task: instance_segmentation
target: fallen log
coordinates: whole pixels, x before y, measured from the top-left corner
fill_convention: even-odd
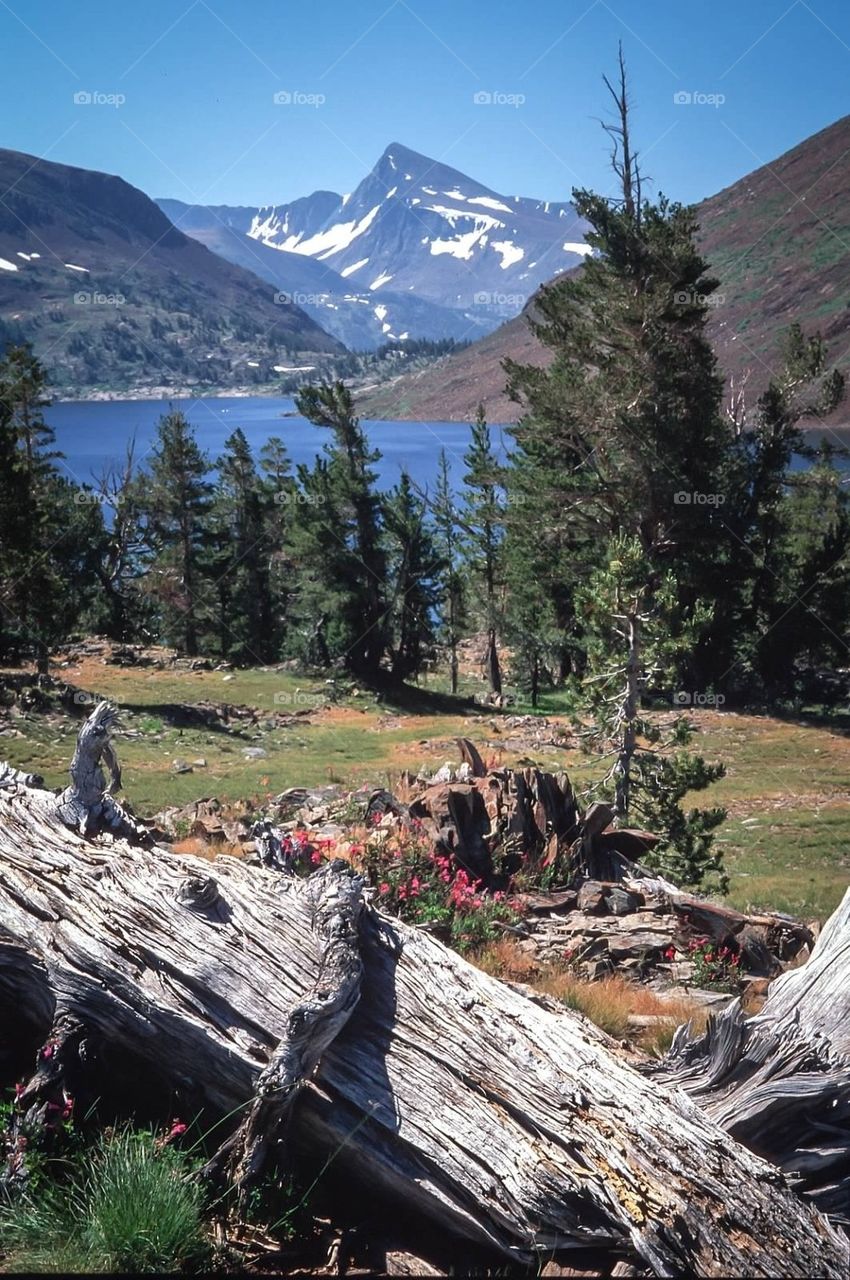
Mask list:
[[[494,1259],[537,1267],[546,1259],[568,1260],[608,1275],[617,1264],[646,1275],[847,1276],[850,1247],[821,1214],[794,1193],[781,1173],[737,1143],[685,1096],[640,1075],[603,1034],[577,1015],[531,1000],[482,973],[430,937],[373,911],[351,866],[336,860],[303,882],[226,857],[211,865],[114,831],[110,805],[83,823],[74,804],[72,827],[63,822],[67,802],[12,775],[0,790],[0,1015],[4,1038],[25,1037],[38,1062],[20,1105],[43,1106],[45,1096],[125,1077],[132,1097],[157,1088],[207,1108],[207,1114],[244,1116],[222,1158],[240,1179],[250,1175],[287,1114],[291,1147],[336,1156],[351,1180],[428,1226],[423,1245],[434,1251],[477,1247]]]
[[[680,1028],[662,1065],[652,1073],[657,1078],[684,1088],[710,1117],[747,1146],[765,1156],[791,1177],[800,1190],[824,1211],[850,1229],[850,891],[823,929],[806,964],[775,978],[759,1016],[746,1019],[738,1000],[710,1021],[703,1034],[694,1034],[688,1026]]]

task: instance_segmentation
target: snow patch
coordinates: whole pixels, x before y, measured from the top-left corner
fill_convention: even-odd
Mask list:
[[[374,290],[380,288],[387,283],[393,278],[393,273],[389,274],[383,273],[376,278],[370,285],[370,290]]]
[[[379,321],[384,321],[387,313],[387,308],[385,304],[380,304],[374,307],[374,313]]]
[[[398,192],[398,187],[394,186],[391,190],[387,192],[386,197],[388,199],[392,198]]]
[[[461,234],[451,240],[445,239],[436,239],[430,243],[430,251],[433,256],[448,254],[462,260],[467,260],[472,257],[474,249],[488,228],[479,224],[479,219],[476,219],[476,224],[470,231]]]
[[[90,269],[70,263],[64,263],[65,267],[73,271],[84,273],[88,274]]]
[[[478,205],[498,211],[511,212],[510,208],[503,203],[490,197],[482,196],[467,199],[467,203],[473,205]]]
[[[301,234],[289,236],[283,243],[273,246],[284,251],[297,253],[307,256],[313,256],[321,260],[343,250],[368,229],[379,211],[381,205],[375,205],[359,222],[355,221],[336,224],[302,241]]]
[[[582,242],[565,242],[562,247],[564,251],[576,253],[585,256],[590,256],[593,252],[592,247]]]
[[[345,207],[351,197],[351,193],[346,193],[342,196],[341,203],[341,207]]]
[[[367,264],[370,259],[367,257],[341,270],[340,275],[346,278]]]
[[[17,272],[19,269],[17,265],[3,258],[0,258],[0,269],[10,271]]]
[[[502,259],[500,266],[504,270],[523,259],[525,250],[515,245],[509,240],[502,240],[504,241],[492,242],[492,248],[502,255]]]
[[[427,194],[434,196],[438,194],[436,190],[432,188],[422,186],[421,190]]]

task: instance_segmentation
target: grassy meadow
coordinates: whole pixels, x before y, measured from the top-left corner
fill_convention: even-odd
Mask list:
[[[454,738],[469,736],[489,763],[538,763],[549,769],[566,768],[579,790],[598,775],[599,766],[575,749],[521,741],[526,730],[511,727],[511,716],[530,712],[522,703],[507,713],[486,710],[446,696],[442,679],[436,678],[405,706],[376,701],[373,694],[357,689],[328,704],[328,685],[321,679],[265,668],[229,672],[119,667],[86,658],[55,673],[90,694],[111,698],[121,708],[122,732],[117,740],[126,796],[139,814],[149,816],[168,805],[181,805],[204,796],[259,802],[292,786],[393,786],[404,770],[433,769],[457,756]],[[726,764],[728,776],[694,802],[726,805],[730,816],[719,832],[731,878],[728,902],[741,909],[770,908],[821,921],[835,908],[850,880],[850,716],[788,719],[726,711],[696,710],[688,713],[697,730],[692,749]],[[9,721],[22,736],[0,737],[0,756],[18,767],[43,774],[48,785],[59,786],[66,778],[79,718],[64,715],[60,721],[32,710]],[[260,712],[257,724],[235,720],[225,729],[175,727],[175,706],[205,701],[250,706]],[[563,698],[551,696],[537,714],[553,723],[570,724]],[[309,711],[278,727],[271,717]],[[245,758],[244,748],[259,747],[266,753],[261,759]],[[176,759],[192,765],[192,773],[174,772]],[[468,680],[465,695],[479,687]]]

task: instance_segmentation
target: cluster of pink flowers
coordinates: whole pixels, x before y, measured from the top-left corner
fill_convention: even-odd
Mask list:
[[[479,882],[473,880],[466,871],[460,868],[456,873],[449,889],[448,900],[455,908],[460,910],[479,909],[482,904],[478,887]]]
[[[397,890],[397,897],[402,901],[418,897],[422,887],[420,878],[414,874],[408,882],[399,886]]]

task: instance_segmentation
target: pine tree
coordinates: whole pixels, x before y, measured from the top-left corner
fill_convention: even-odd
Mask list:
[[[381,455],[370,450],[354,409],[352,395],[342,382],[305,387],[297,393],[296,406],[304,418],[331,431],[333,439],[313,469],[298,468],[303,500],[296,503],[293,536],[301,578],[299,608],[303,617],[307,600],[313,617],[321,623],[322,645],[360,678],[372,684],[379,681],[387,647],[386,560],[381,537],[380,502],[375,489],[376,473],[371,469]],[[325,638],[325,624],[332,639]]]
[[[403,472],[399,483],[384,500],[383,509],[390,589],[388,618],[391,640],[391,671],[395,680],[406,680],[420,672],[435,643],[435,612],[441,595],[439,578],[441,566],[427,518],[425,501],[414,494],[409,475]]]
[[[270,521],[271,495],[258,474],[248,442],[242,430],[238,429],[225,441],[225,452],[217,463],[217,477],[210,514],[211,539],[214,546],[211,568],[218,599],[216,614],[220,650],[223,656],[238,664],[265,663],[279,657],[279,636],[276,628],[271,586],[272,526]]]
[[[630,821],[633,792],[642,769],[639,741],[650,729],[641,707],[649,682],[666,679],[668,698],[678,683],[677,672],[712,615],[701,599],[719,600],[732,551],[731,538],[718,516],[736,453],[734,433],[722,410],[722,384],[706,334],[707,301],[717,287],[695,245],[694,213],[661,197],[654,205],[642,198],[638,158],[632,143],[625,67],[621,49],[618,87],[605,80],[615,105],[612,164],[621,188],[615,201],[582,190],[574,193],[575,208],[589,222],[588,242],[594,250],[577,276],[562,279],[541,292],[535,331],[555,357],[546,369],[507,364],[511,390],[528,408],[515,431],[519,492],[533,494],[545,555],[538,562],[556,600],[562,568],[567,565],[570,607],[581,629],[587,670],[578,692],[594,723],[596,738],[615,758],[606,782],[612,786],[619,823]]]
[[[104,532],[103,548],[97,564],[97,575],[101,585],[100,602],[92,624],[94,629],[122,642],[156,639],[155,623],[150,600],[142,588],[145,552],[144,521],[141,498],[142,489],[135,460],[135,439],[130,440],[122,463],[107,467],[98,480],[97,493],[110,518]]]
[[[682,884],[696,886],[711,876],[714,888],[726,888],[720,855],[712,847],[712,832],[727,816],[722,809],[683,811],[680,802],[688,792],[703,789],[725,775],[723,764],[712,764],[682,751],[692,733],[686,718],[677,717],[666,737],[644,709],[646,691],[669,688],[675,676],[680,651],[687,649],[706,621],[699,608],[690,618],[682,619],[675,576],[669,571],[653,582],[647,582],[644,550],[637,536],[619,534],[611,540],[604,563],[577,592],[577,609],[585,624],[588,659],[581,721],[575,726],[578,734],[612,764],[597,790],[612,798],[618,825],[633,825],[637,819],[663,836],[652,865]]]
[[[835,631],[818,623],[819,612],[832,614],[840,635],[850,603],[845,499],[838,491],[828,455],[821,455],[821,466],[811,473],[794,470],[797,457],[815,462],[818,452],[807,443],[801,424],[827,416],[844,398],[844,380],[836,370],[828,371],[825,346],[820,335],[808,337],[794,324],[786,335],[780,369],[758,401],[751,419],[744,413],[739,436],[740,470],[744,482],[729,518],[747,554],[740,557],[727,600],[731,680],[748,694],[778,697],[794,692],[798,659],[804,657],[808,667],[836,658]],[[822,514],[812,510],[813,495],[820,491],[827,502]]]
[[[291,553],[290,538],[294,517],[294,509],[299,496],[292,470],[290,457],[283,441],[278,437],[270,437],[261,448],[259,456],[259,467],[264,494],[266,537],[269,553],[269,587],[275,633],[279,647],[285,646],[287,633],[291,620],[290,613],[294,592],[293,588],[294,570]],[[323,665],[313,655],[309,660],[311,664]]]
[[[34,655],[39,671],[46,674],[50,647],[62,639],[84,617],[93,600],[92,589],[104,536],[101,508],[95,497],[62,475],[55,464],[61,455],[50,448],[55,437],[42,412],[48,405],[46,373],[27,346],[10,349],[0,362],[0,619],[0,651],[11,657]],[[80,590],[80,583],[88,584],[86,592]]]
[[[209,519],[212,489],[209,477],[210,461],[197,444],[192,426],[182,411],[172,410],[160,418],[149,474],[141,478],[142,502],[146,525],[145,533],[149,560],[146,586],[159,609],[164,635],[190,656],[197,655],[202,634],[209,617],[207,594],[208,585]]]
[[[438,581],[439,585],[440,629],[449,653],[451,693],[457,695],[459,672],[458,649],[464,623],[464,597],[459,544],[459,521],[457,505],[451,482],[448,460],[445,450],[440,450],[437,481],[431,506],[434,523],[434,544],[439,560]]]
[[[621,532],[640,538],[649,573],[675,562],[680,600],[690,609],[702,598],[724,598],[730,565],[740,552],[721,515],[736,479],[736,436],[722,409],[722,382],[706,332],[710,300],[717,287],[695,245],[695,212],[660,197],[655,205],[641,199],[641,176],[631,138],[623,57],[617,89],[609,85],[616,108],[613,164],[621,184],[615,201],[584,191],[573,192],[576,209],[590,224],[586,238],[593,250],[578,274],[560,279],[539,294],[532,328],[554,357],[546,369],[506,362],[510,391],[526,409],[513,433],[517,444],[509,488],[533,499],[542,553],[535,568],[543,577],[559,625],[566,632],[574,626],[573,598],[576,587],[594,570],[609,539]]]
[[[479,404],[469,447],[463,456],[467,470],[464,476],[465,498],[461,519],[464,558],[468,567],[470,579],[480,592],[487,639],[485,667],[490,692],[499,696],[502,691],[502,679],[498,648],[498,634],[502,609],[503,581],[503,549],[505,516],[504,493],[504,469],[495,453],[483,406]]]

